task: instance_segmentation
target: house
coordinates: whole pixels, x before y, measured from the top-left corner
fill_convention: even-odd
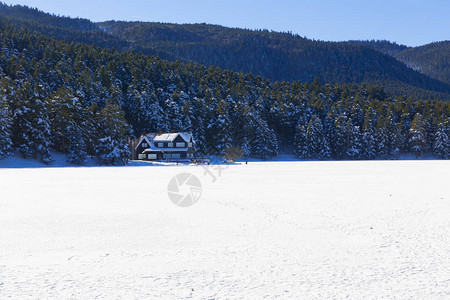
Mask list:
[[[136,146],[135,151],[138,160],[189,160],[194,158],[195,151],[193,138],[191,133],[178,132],[178,133],[147,134],[142,136]]]

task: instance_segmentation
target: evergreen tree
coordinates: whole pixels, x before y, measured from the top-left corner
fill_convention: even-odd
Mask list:
[[[433,151],[436,157],[443,159],[449,159],[450,157],[450,142],[448,134],[449,134],[450,130],[450,118],[447,118],[444,122],[440,123],[439,123],[437,132],[435,133],[434,146]]]
[[[24,158],[29,157],[38,158],[47,165],[52,162],[50,151],[51,144],[50,139],[50,124],[47,106],[46,106],[41,93],[41,86],[34,87],[26,82],[14,97],[15,107],[13,117],[13,141],[15,146],[20,152]]]
[[[361,145],[362,150],[361,157],[361,158],[366,159],[374,159],[376,156],[376,143],[375,138],[374,127],[372,118],[370,114],[366,114],[364,121],[362,138]]]
[[[329,157],[330,151],[328,144],[326,140],[323,128],[322,121],[315,115],[310,119],[306,133],[306,138],[307,154],[309,158],[325,159]]]
[[[348,119],[345,115],[341,115],[336,118],[335,123],[335,129],[333,137],[333,142],[334,146],[333,153],[333,157],[337,159],[342,159],[346,158],[347,154],[348,147],[349,141],[349,132]]]
[[[278,154],[278,141],[274,132],[274,131],[268,128],[268,124],[263,120],[258,117],[252,116],[250,120],[251,134],[252,137],[250,142],[251,154],[252,156],[266,160]]]
[[[377,156],[385,159],[389,157],[389,141],[387,130],[385,127],[385,120],[381,117],[379,117],[377,123],[376,132]]]
[[[362,137],[360,131],[359,126],[354,126],[352,125],[352,121],[350,118],[347,122],[347,126],[348,142],[346,154],[349,159],[358,159],[361,157],[362,147]]]
[[[308,157],[307,142],[306,135],[306,131],[305,127],[300,124],[298,124],[295,135],[294,140],[294,153],[298,158],[303,159]]]
[[[6,97],[0,89],[0,160],[5,158],[9,156],[13,151],[13,147],[11,137],[12,134],[11,129],[11,125],[12,121],[10,111],[8,106],[6,102]]]
[[[51,95],[49,99],[51,132],[51,136],[53,149],[59,152],[67,153],[70,141],[72,140],[72,134],[76,131],[81,131],[80,124],[84,119],[83,108],[82,108],[78,98],[73,95],[72,91],[65,87],[63,87]]]
[[[308,125],[305,121],[305,117],[300,117],[297,123],[295,136],[294,137],[294,154],[295,154],[301,159],[307,158],[308,156],[308,152],[307,139],[306,132],[307,130],[306,125]]]
[[[251,152],[250,144],[247,137],[244,137],[241,146],[241,148],[243,152],[244,158],[246,158],[250,156]]]
[[[126,135],[129,129],[129,128],[124,117],[124,112],[115,104],[108,102],[101,112],[99,118],[98,124],[100,125],[99,132],[101,134],[95,149],[96,158],[99,164],[106,165],[122,165],[126,164],[130,156],[130,152],[128,148],[127,137]]]
[[[400,128],[395,122],[392,112],[389,113],[385,120],[385,124],[383,124],[386,140],[385,139],[386,153],[385,152],[386,158],[393,159],[397,159],[399,155],[402,144],[403,143]]]
[[[409,131],[409,139],[411,147],[411,150],[415,153],[416,157],[416,158],[420,156],[426,150],[427,140],[424,120],[421,114],[417,113],[416,114],[411,124],[411,127]]]
[[[205,127],[203,122],[203,118],[199,115],[196,119],[196,124],[193,128],[193,136],[195,140],[195,148],[198,153],[205,155],[207,154],[207,145],[205,137]]]
[[[82,135],[81,132],[75,129],[72,134],[69,143],[67,155],[67,159],[66,161],[72,164],[83,165],[85,164],[87,159],[86,144]]]
[[[209,154],[220,156],[224,155],[226,149],[232,146],[232,140],[231,135],[232,125],[229,119],[227,114],[219,114],[217,118],[211,120],[208,126],[208,130],[212,140],[211,147],[208,147]]]

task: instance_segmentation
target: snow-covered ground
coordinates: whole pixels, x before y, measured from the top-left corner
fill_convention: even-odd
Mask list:
[[[0,169],[0,298],[106,298],[225,299],[234,298],[255,299],[268,298],[305,299],[342,298],[363,299],[386,298],[444,299],[450,296],[450,161],[423,161],[281,162],[252,162],[204,169],[200,166],[174,166]],[[188,208],[178,207],[169,200],[167,189],[169,181],[176,175],[185,172],[192,173],[200,179],[202,186],[201,201]]]

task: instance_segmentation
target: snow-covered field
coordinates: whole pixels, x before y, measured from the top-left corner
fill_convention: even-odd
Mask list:
[[[256,299],[267,298],[306,299],[340,298],[367,299],[381,298],[416,299],[450,299],[450,161],[354,161],[350,162],[254,162],[232,165],[219,171],[211,166],[210,175],[200,166],[168,166],[0,169],[0,298],[80,298],[105,298],[226,299],[233,298]],[[176,175],[185,171],[196,175],[203,185],[200,202],[188,208],[178,207],[169,200],[167,192],[168,182]]]

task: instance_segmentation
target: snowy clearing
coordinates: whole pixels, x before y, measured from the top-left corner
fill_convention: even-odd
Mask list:
[[[0,298],[167,298],[223,299],[234,298],[258,299],[265,298],[348,298],[359,299],[392,298],[441,299],[450,297],[450,161],[424,161],[285,162],[253,162],[222,167],[221,174],[212,165],[210,170],[216,177],[215,183],[201,166],[175,166],[5,169],[0,169],[1,196],[0,201]],[[200,201],[189,208],[176,207],[168,198],[167,185],[175,175],[185,172],[192,173],[200,179],[203,188]]]

